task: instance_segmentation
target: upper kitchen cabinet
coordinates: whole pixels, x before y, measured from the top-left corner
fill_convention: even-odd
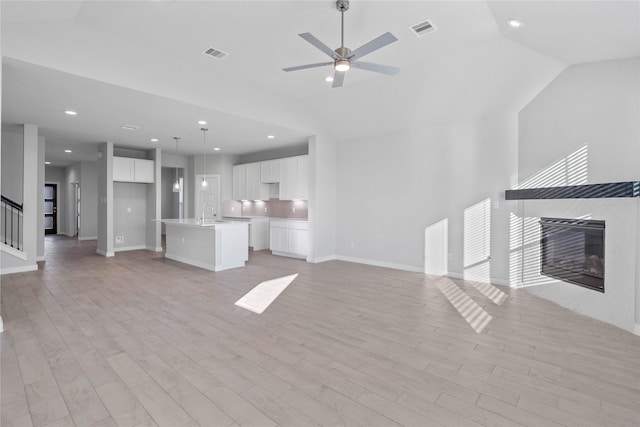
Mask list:
[[[246,199],[251,200],[269,200],[269,189],[267,185],[262,183],[261,178],[261,163],[250,163],[246,165]]]
[[[113,156],[113,181],[125,182],[154,183],[154,161],[152,160],[123,157]]]
[[[260,162],[261,174],[261,182],[264,184],[280,183],[280,159],[274,159],[276,160],[271,160]]]
[[[234,200],[246,200],[246,164],[233,166],[233,181],[232,196]]]
[[[298,156],[280,159],[280,192],[279,198],[282,200],[308,200],[308,177],[309,171],[308,154],[302,156]]]
[[[261,182],[261,163],[249,163],[247,164],[237,165],[233,166],[233,187],[232,194],[234,200],[269,200],[269,187]]]

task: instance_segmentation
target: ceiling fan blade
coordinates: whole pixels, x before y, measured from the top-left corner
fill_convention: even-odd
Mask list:
[[[332,62],[324,62],[322,63],[307,64],[305,65],[295,66],[291,67],[283,68],[283,71],[287,72],[299,70],[304,69],[320,67],[324,66],[331,65],[334,63]]]
[[[359,68],[364,70],[376,72],[385,74],[390,75],[395,75],[399,73],[400,69],[397,67],[390,66],[379,64],[357,61],[352,61],[351,65],[356,68]]]
[[[329,56],[334,59],[339,59],[339,57],[336,52],[335,52],[330,48],[310,33],[302,33],[298,35],[314,46]]]
[[[362,57],[391,43],[392,43],[398,40],[394,35],[389,32],[387,32],[356,49],[352,52],[348,59],[353,60]]]
[[[333,81],[332,88],[342,87],[343,85],[344,80],[346,72],[342,72],[336,71],[334,75],[334,79]]]

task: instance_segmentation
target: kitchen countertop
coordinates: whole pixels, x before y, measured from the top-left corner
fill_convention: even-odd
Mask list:
[[[197,228],[219,228],[231,226],[237,226],[244,223],[240,222],[226,221],[217,221],[210,223],[200,224],[196,218],[184,218],[182,219],[162,219],[161,221],[169,225],[174,225],[186,227]]]
[[[251,220],[255,219],[274,220],[285,220],[304,221],[308,221],[308,219],[302,218],[290,218],[278,217],[256,216],[228,216],[226,215],[222,218],[233,220]]]

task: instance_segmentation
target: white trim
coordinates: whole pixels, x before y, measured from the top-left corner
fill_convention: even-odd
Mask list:
[[[76,236],[68,232],[61,232],[57,234],[60,235],[64,235],[70,237],[74,237]]]
[[[511,287],[511,283],[508,280],[495,278],[490,278],[490,283],[496,285]]]
[[[80,241],[91,240],[97,240],[97,236],[90,236],[82,237],[78,236],[78,240]]]
[[[502,279],[494,278],[489,278],[489,282],[477,280],[472,280],[473,282],[484,283],[509,287],[512,287],[510,282],[506,280]],[[458,273],[450,272],[445,275],[445,276],[450,278],[464,280],[469,280],[464,278],[464,275]]]
[[[6,253],[24,261],[27,261],[27,256],[25,252],[24,251],[20,251],[10,246],[3,243],[0,243],[1,250]]]
[[[38,266],[39,265],[35,264],[33,265],[23,266],[19,267],[5,268],[0,269],[0,275],[19,273],[34,271],[38,271]]]
[[[293,258],[302,259],[306,260],[306,255],[290,253],[289,252],[285,252],[273,251],[272,249],[272,253],[273,255],[282,256]]]
[[[308,258],[307,261],[311,263],[321,263],[334,260],[337,260],[337,256],[335,255],[331,255],[329,256],[323,257],[311,259],[312,258]]]
[[[107,257],[112,257],[116,254],[113,252],[106,252],[100,249],[96,249],[96,252],[100,255]]]
[[[413,272],[424,273],[424,267],[420,267],[408,265],[392,263],[374,260],[342,256],[338,254],[335,259],[343,261],[375,266],[393,269]]]
[[[36,257],[36,262],[41,262],[46,261],[46,259],[44,255],[42,256],[40,256]]]
[[[162,252],[163,250],[164,249],[160,246],[161,247],[155,247],[155,248],[152,246],[145,246],[145,249],[150,251],[157,252]]]
[[[0,315],[0,332],[1,334],[4,330],[2,317]]]
[[[135,245],[137,246],[118,247],[114,248],[114,252],[128,251],[137,250],[141,250],[146,249],[146,246],[144,245]]]
[[[635,324],[634,333],[636,335],[640,336],[640,324]]]

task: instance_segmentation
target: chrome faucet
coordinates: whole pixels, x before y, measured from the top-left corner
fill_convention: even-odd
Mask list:
[[[208,207],[211,211],[213,218],[214,216],[214,222],[215,220],[216,215],[214,212],[214,206],[207,202],[204,202],[202,205],[201,218],[201,222],[200,222],[203,226],[205,223],[205,208]]]

